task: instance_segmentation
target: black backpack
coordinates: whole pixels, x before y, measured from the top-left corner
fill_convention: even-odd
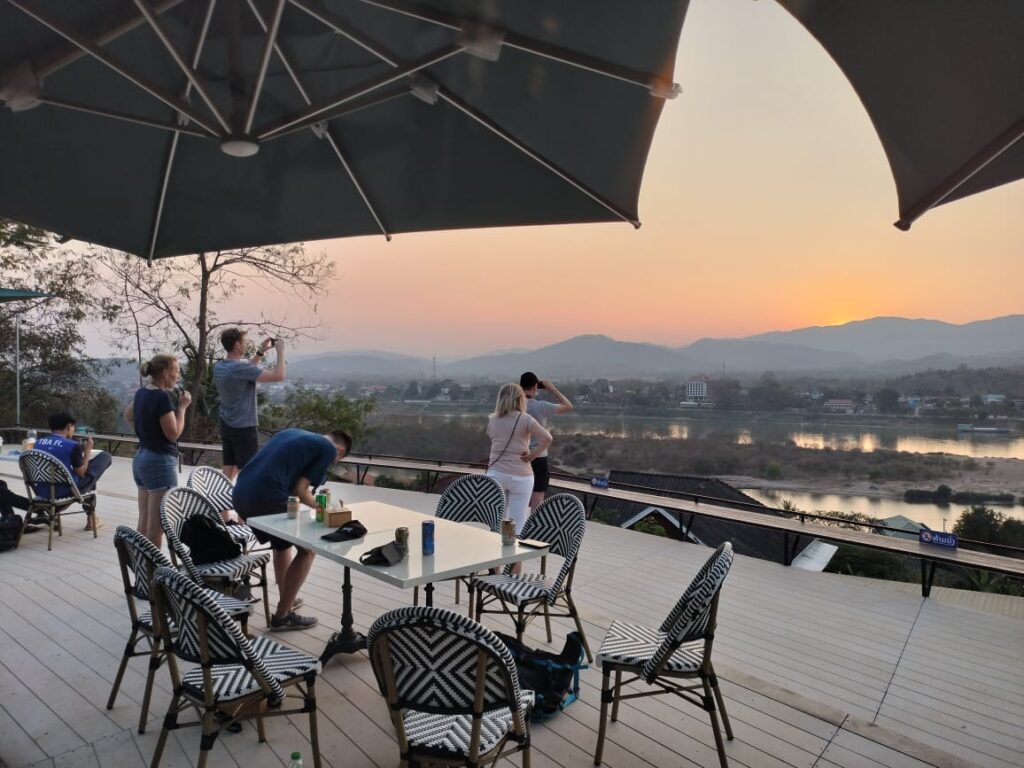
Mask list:
[[[241,549],[226,530],[209,517],[205,515],[195,515],[187,519],[182,526],[180,537],[182,542],[189,547],[192,560],[197,564],[206,564],[236,558],[241,554]]]
[[[11,503],[11,497],[15,496],[8,490],[6,483],[0,480],[0,551],[16,549],[19,543],[22,529],[23,518],[15,513],[14,508]]]
[[[556,654],[528,647],[511,636],[497,633],[498,637],[505,643],[515,660],[521,688],[535,692],[535,704],[530,719],[535,722],[546,720],[563,710],[579,697],[579,671],[588,667],[584,662],[585,650],[580,636],[576,631],[568,634],[562,653]]]

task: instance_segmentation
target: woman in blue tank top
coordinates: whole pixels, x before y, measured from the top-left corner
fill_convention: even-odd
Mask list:
[[[131,423],[139,440],[139,447],[133,462],[133,477],[138,489],[139,531],[158,547],[162,544],[162,529],[160,521],[160,508],[163,497],[168,489],[177,485],[178,440],[184,428],[186,411],[191,403],[191,395],[186,391],[181,393],[175,409],[168,392],[177,385],[180,375],[179,361],[173,355],[159,354],[140,366],[140,373],[150,379],[149,383],[137,390],[133,402],[124,413],[125,422]]]

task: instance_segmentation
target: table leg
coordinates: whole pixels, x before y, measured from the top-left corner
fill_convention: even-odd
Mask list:
[[[353,621],[351,596],[352,590],[350,568],[344,567],[343,594],[343,608],[340,631],[333,633],[320,657],[321,664],[325,664],[337,653],[354,653],[367,647],[366,638],[363,634],[353,631]]]
[[[433,606],[433,596],[434,588],[432,583],[428,583],[425,587],[425,604],[428,608]]]

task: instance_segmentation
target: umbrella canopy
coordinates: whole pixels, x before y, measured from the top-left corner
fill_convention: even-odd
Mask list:
[[[909,229],[913,221],[934,206],[974,194],[1024,177],[1024,52],[1024,2],[1014,0],[779,0],[819,41],[846,75],[869,113],[886,152],[899,194],[899,229]]]
[[[637,204],[643,168],[663,102],[679,91],[670,79],[688,0],[492,0],[486,3],[447,0],[0,0],[0,96],[9,109],[0,110],[0,215],[147,257],[333,237],[458,228],[624,220],[639,227]]]
[[[48,298],[50,294],[43,292],[28,290],[0,288],[0,303],[4,303],[29,299],[38,298]]]

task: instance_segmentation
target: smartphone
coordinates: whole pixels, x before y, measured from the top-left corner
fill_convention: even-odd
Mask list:
[[[542,390],[546,388],[545,384],[543,380],[542,380],[538,382],[537,387]]]
[[[275,338],[271,338],[269,339],[270,343],[270,347],[272,348],[276,347],[277,339]]]
[[[536,549],[541,548],[548,548],[552,545],[549,543],[533,539],[519,539],[518,543],[523,546]]]

